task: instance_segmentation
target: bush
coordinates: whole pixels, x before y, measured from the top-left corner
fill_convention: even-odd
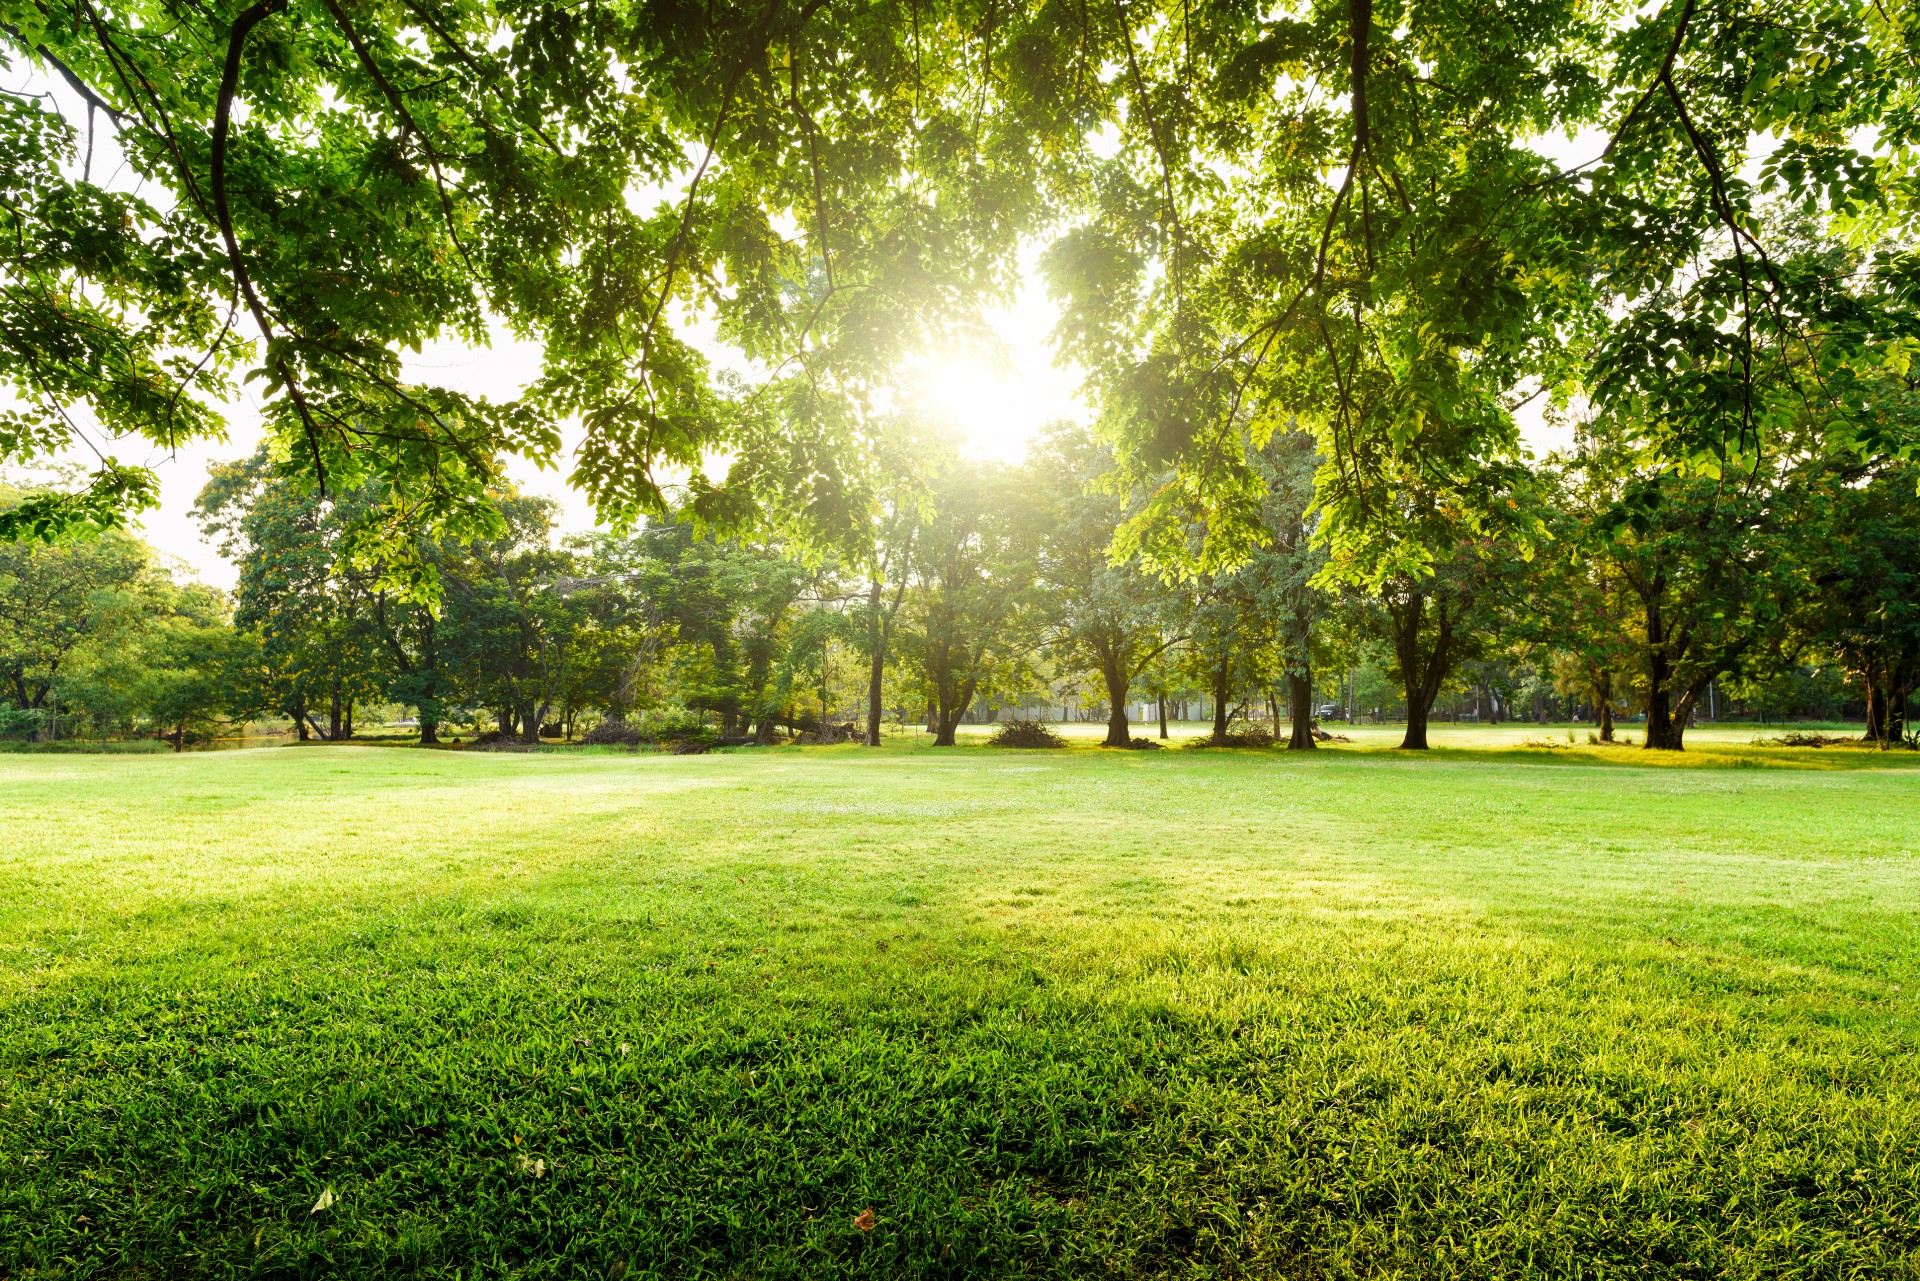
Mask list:
[[[13,739],[26,739],[47,728],[48,716],[43,709],[0,706],[0,738]]]
[[[1126,746],[1128,750],[1159,750],[1162,746],[1157,740],[1136,736],[1131,738]]]
[[[719,731],[710,725],[697,713],[674,709],[649,713],[640,724],[640,742],[667,743],[701,742],[711,745],[719,741]]]
[[[1028,720],[1014,720],[1002,724],[989,741],[991,746],[1017,748],[1066,748],[1067,742],[1040,722]]]

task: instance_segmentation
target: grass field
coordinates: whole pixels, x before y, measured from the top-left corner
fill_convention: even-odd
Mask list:
[[[1439,729],[1444,749],[1418,759],[1387,752],[1391,726],[1324,753],[933,750],[907,736],[888,748],[775,749],[699,756],[515,755],[337,747],[125,757],[0,756],[0,1277],[647,1276],[1920,1277],[1920,770],[1913,754],[1744,747],[1755,727],[1691,735],[1684,759],[1564,744],[1565,728]]]

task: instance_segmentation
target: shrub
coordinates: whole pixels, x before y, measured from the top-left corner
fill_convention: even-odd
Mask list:
[[[25,739],[47,728],[48,716],[42,709],[0,706],[0,738]]]
[[[720,736],[718,730],[710,725],[697,713],[676,709],[651,712],[641,721],[640,734],[642,742],[668,743],[691,742],[716,743]]]
[[[1064,748],[1068,745],[1063,738],[1039,722],[1028,720],[1013,720],[1002,724],[989,741],[992,746],[1016,748]]]

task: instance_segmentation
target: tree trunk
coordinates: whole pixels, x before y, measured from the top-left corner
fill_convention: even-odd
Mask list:
[[[1427,610],[1427,600],[1422,592],[1409,592],[1405,601],[1396,605],[1389,599],[1387,606],[1393,625],[1396,654],[1400,665],[1407,704],[1407,722],[1401,750],[1427,750],[1429,746],[1427,731],[1432,706],[1452,661],[1451,641],[1453,619],[1443,606],[1437,613],[1437,633],[1430,653],[1421,655],[1420,634]]]
[[[329,741],[340,741],[342,734],[342,715],[341,682],[336,678],[332,681],[330,701],[329,722],[327,737]]]
[[[1165,740],[1169,738],[1168,727],[1168,706],[1166,697],[1162,694],[1158,699],[1159,729],[1159,738]]]
[[[1427,729],[1430,707],[1422,705],[1420,699],[1409,695],[1407,721],[1402,743],[1398,746],[1403,750],[1429,750]]]
[[[1130,728],[1125,703],[1129,690],[1130,682],[1124,658],[1114,656],[1103,663],[1103,678],[1108,695],[1109,709],[1107,731],[1103,746],[1124,748],[1130,746]]]
[[[309,728],[307,708],[304,696],[295,699],[293,711],[298,742],[303,743],[311,741]]]
[[[420,743],[424,746],[437,745],[440,741],[437,733],[438,723],[430,714],[422,713],[419,717]]]
[[[977,683],[970,680],[963,683],[949,695],[944,693],[939,695],[940,701],[937,713],[934,746],[956,747],[956,731],[972,701]]]
[[[869,637],[870,663],[868,676],[867,707],[865,742],[868,747],[881,746],[882,699],[885,658],[883,633],[880,617],[881,585],[877,579],[870,582],[869,601],[870,616]]]
[[[1230,659],[1224,653],[1213,675],[1213,694],[1214,698],[1212,739],[1217,743],[1225,740],[1228,731]]]
[[[343,741],[353,739],[353,699],[347,698],[344,702],[342,732],[341,736]]]
[[[1865,737],[1867,741],[1883,744],[1887,743],[1886,726],[1887,697],[1884,686],[1871,669],[1867,668],[1861,673],[1865,694],[1866,716]]]
[[[1313,734],[1312,681],[1311,674],[1306,672],[1290,673],[1288,679],[1291,720],[1291,733],[1288,744],[1289,750],[1312,750],[1318,746]]]
[[[1647,629],[1649,648],[1649,682],[1647,716],[1644,750],[1683,751],[1684,726],[1678,723],[1673,714],[1672,690],[1673,672],[1666,649],[1661,616],[1656,606],[1649,605],[1647,609]]]

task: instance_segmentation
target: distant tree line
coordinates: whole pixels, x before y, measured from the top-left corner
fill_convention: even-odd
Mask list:
[[[1023,708],[1104,713],[1107,746],[1136,744],[1134,717],[1205,710],[1215,741],[1273,740],[1310,750],[1321,714],[1405,721],[1404,747],[1425,747],[1430,719],[1584,719],[1606,741],[1622,717],[1644,716],[1646,747],[1678,749],[1698,716],[1857,716],[1876,742],[1902,743],[1920,658],[1920,466],[1784,452],[1737,483],[1643,467],[1629,443],[1590,427],[1571,450],[1506,477],[1507,526],[1468,530],[1422,573],[1387,574],[1367,586],[1341,574],[1318,524],[1316,485],[1330,463],[1312,435],[1295,430],[1242,446],[1253,487],[1239,525],[1254,537],[1231,558],[1206,568],[1204,524],[1157,525],[1123,552],[1126,529],[1153,500],[1088,428],[1056,424],[1017,466],[975,460],[938,434],[901,419],[888,428],[889,477],[871,517],[871,554],[858,562],[764,538],[710,537],[690,508],[630,531],[556,538],[552,503],[501,490],[491,535],[456,541],[417,536],[400,554],[434,581],[435,597],[395,591],[385,565],[346,550],[347,534],[386,502],[372,486],[320,495],[307,476],[261,452],[214,470],[195,511],[240,572],[231,595],[182,580],[130,535],[0,545],[0,670],[8,705],[0,731],[19,736],[153,735],[183,746],[239,721],[280,719],[302,740],[346,741],[369,709],[405,708],[426,745],[458,737],[513,741],[697,734],[765,744],[795,733],[879,743],[884,723],[906,721],[950,745],[960,724]]]

